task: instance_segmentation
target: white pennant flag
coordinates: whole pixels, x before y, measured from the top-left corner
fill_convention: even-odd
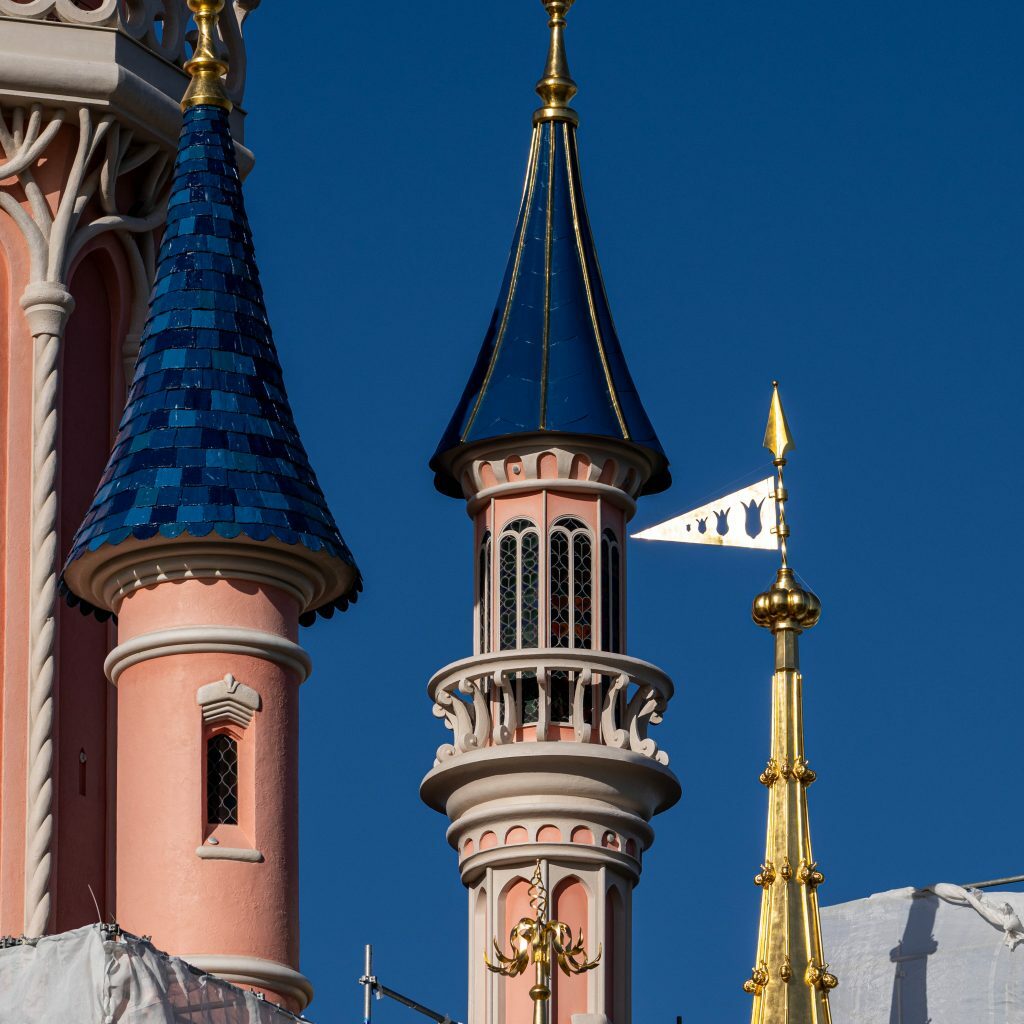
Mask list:
[[[778,551],[778,538],[774,530],[776,523],[775,479],[770,477],[684,514],[632,535],[636,539],[671,541],[685,543],[706,544]]]

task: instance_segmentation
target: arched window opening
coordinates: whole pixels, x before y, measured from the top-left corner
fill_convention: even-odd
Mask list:
[[[490,531],[486,531],[480,545],[478,564],[478,618],[479,638],[478,645],[480,653],[488,653],[491,648],[491,561],[492,545]]]
[[[561,518],[552,527],[550,540],[550,646],[557,648],[579,648],[588,649],[592,647],[592,595],[593,583],[591,538],[587,526],[576,518]]]
[[[577,518],[566,517],[556,520],[551,529],[549,540],[550,614],[549,629],[550,647],[588,649],[592,647],[592,601],[593,577],[591,537],[587,525]],[[566,724],[572,720],[573,688],[567,672],[558,671],[551,674],[551,721]]]
[[[238,824],[238,753],[236,740],[228,734],[218,733],[207,740],[207,820],[210,825],[228,824],[233,825]]]
[[[529,519],[515,519],[504,527],[499,542],[499,643],[502,650],[537,648],[539,636],[539,535],[535,525]]]
[[[601,649],[614,653],[621,653],[622,616],[621,601],[621,549],[615,533],[610,529],[605,529],[602,535],[601,570]]]

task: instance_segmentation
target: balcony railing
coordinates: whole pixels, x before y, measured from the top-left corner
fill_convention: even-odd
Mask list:
[[[623,655],[579,649],[534,649],[496,652],[463,659],[438,671],[427,685],[435,716],[444,720],[455,741],[438,748],[436,764],[478,749],[520,742],[558,740],[601,745],[634,752],[666,766],[670,758],[648,734],[649,727],[659,723],[675,688],[667,675],[652,664]],[[527,686],[531,695],[529,714],[523,714]],[[533,709],[534,687],[537,705]]]

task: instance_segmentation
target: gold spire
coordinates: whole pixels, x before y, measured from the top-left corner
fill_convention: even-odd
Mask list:
[[[536,90],[544,105],[533,114],[534,125],[546,121],[565,121],[574,125],[578,124],[578,114],[568,106],[578,89],[570,74],[564,42],[565,17],[575,0],[541,0],[549,16],[548,26],[551,31],[551,38],[547,62],[543,76],[537,84]]]
[[[183,67],[192,77],[181,104],[182,111],[201,105],[212,105],[231,110],[233,105],[226,92],[223,77],[227,73],[228,64],[217,56],[218,45],[214,29],[224,5],[224,0],[188,0],[188,8],[194,13],[197,29],[197,38],[192,56]]]
[[[511,929],[509,940],[511,955],[505,956],[494,939],[493,944],[498,963],[492,964],[485,951],[484,960],[487,968],[493,972],[508,977],[515,977],[525,973],[531,962],[535,965],[535,983],[530,990],[530,997],[534,1004],[532,1024],[550,1024],[550,1010],[552,960],[568,976],[584,973],[596,967],[601,960],[601,949],[593,960],[589,960],[584,948],[584,939],[582,927],[574,942],[570,927],[557,920],[549,920],[547,894],[543,881],[541,861],[537,859],[530,888],[530,904],[536,916],[523,918]]]
[[[776,492],[782,563],[772,587],[754,600],[753,621],[771,631],[775,638],[775,670],[772,683],[771,755],[759,781],[768,789],[769,805],[765,859],[754,881],[762,890],[759,932],[754,968],[743,988],[754,996],[751,1024],[831,1024],[828,993],[839,983],[823,958],[817,891],[824,878],[812,856],[806,789],[817,777],[805,758],[798,636],[815,625],[820,617],[821,605],[815,594],[800,587],[786,561],[786,540],[789,534],[784,515],[787,494],[781,481],[786,452],[795,449],[782,407],[777,382],[773,382],[773,397],[764,444],[773,454],[778,476]]]

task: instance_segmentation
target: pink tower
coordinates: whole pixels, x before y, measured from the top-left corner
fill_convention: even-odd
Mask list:
[[[93,502],[75,538],[61,581],[70,601],[88,613],[117,616],[117,644],[105,660],[106,675],[117,688],[116,912],[124,929],[151,934],[156,945],[211,973],[265,992],[295,1011],[306,1006],[313,990],[298,970],[298,690],[310,671],[310,660],[298,642],[298,626],[347,607],[360,587],[359,574],[316,481],[293,420],[267,318],[242,196],[224,88],[211,34],[222,0],[189,0],[200,30],[177,152],[151,304],[120,428]]]
[[[529,912],[529,881],[538,859],[554,916],[582,935],[591,956],[601,947],[601,962],[593,972],[568,978],[555,972],[550,1010],[551,1024],[629,1024],[631,1017],[631,895],[653,836],[650,819],[676,802],[681,790],[648,728],[660,721],[674,688],[657,667],[626,655],[626,528],[638,497],[669,486],[668,463],[629,374],[611,317],[581,190],[576,143],[577,114],[568,105],[576,90],[567,68],[562,35],[571,0],[546,0],[552,38],[547,67],[537,89],[544,105],[536,111],[524,193],[508,266],[488,333],[462,398],[432,461],[439,491],[465,500],[474,528],[475,615],[474,654],[437,672],[428,685],[435,712],[454,734],[420,787],[424,801],[450,818],[448,841],[458,852],[461,878],[469,893],[469,1023],[526,1024],[532,1020],[531,974],[508,980],[487,971],[483,955]]]

